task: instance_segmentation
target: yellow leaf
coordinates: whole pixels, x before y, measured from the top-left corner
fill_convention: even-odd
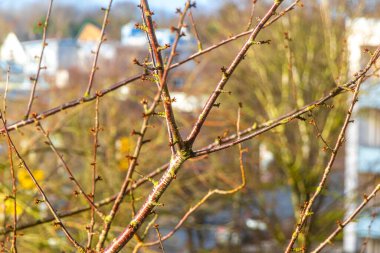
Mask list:
[[[121,137],[119,140],[117,145],[120,153],[124,154],[128,154],[130,151],[132,147],[132,143],[129,137]]]
[[[116,144],[117,152],[116,157],[118,161],[120,170],[127,170],[129,166],[130,162],[130,159],[125,156],[130,155],[131,152],[133,147],[133,142],[130,137],[124,136],[117,140]]]
[[[122,170],[127,170],[129,166],[130,162],[128,158],[122,158],[119,162],[119,169]]]
[[[4,214],[4,206],[5,208],[5,214],[8,215],[13,215],[14,211],[14,202],[13,198],[7,198],[4,202],[4,204],[0,204],[0,213],[3,214]],[[22,213],[24,209],[20,203],[18,201],[16,204],[16,209],[18,217],[21,213]],[[4,194],[0,194],[0,199],[3,200],[5,199],[6,195]]]
[[[26,190],[32,189],[36,186],[35,185],[32,179],[28,173],[25,169],[18,171],[17,175],[19,183],[22,189],[28,189]],[[34,176],[37,181],[40,181],[44,179],[44,171],[40,169],[37,169],[33,171],[32,172]]]

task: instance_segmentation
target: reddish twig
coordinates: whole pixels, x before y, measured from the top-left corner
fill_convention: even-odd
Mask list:
[[[48,25],[53,3],[53,0],[50,0],[47,13],[43,27],[42,47],[41,52],[39,56],[38,63],[37,72],[35,77],[31,78],[32,81],[33,79],[33,84],[28,104],[26,113],[24,117],[25,120],[28,119],[30,114],[33,102],[34,101],[36,88],[40,74],[41,69],[46,69],[46,65],[45,67],[41,67],[43,58],[45,48],[48,44],[46,42],[46,37]]]
[[[333,239],[342,231],[344,227],[355,219],[355,218],[363,209],[368,203],[371,199],[373,199],[380,190],[380,184],[378,184],[374,189],[368,196],[366,195],[364,199],[361,203],[347,219],[343,222],[338,222],[338,226],[318,247],[312,251],[310,252],[313,253],[317,253],[319,252],[329,244],[331,244]]]
[[[101,232],[97,246],[97,250],[101,250],[103,246],[112,222],[124,197],[137,162],[142,146],[144,142],[143,139],[147,130],[147,129],[151,115],[152,117],[161,97],[164,102],[164,106],[169,133],[169,141],[174,147],[174,142],[178,142],[178,144],[181,148],[182,139],[179,133],[178,128],[175,122],[173,111],[170,103],[171,99],[166,84],[167,76],[169,68],[164,66],[161,54],[158,49],[159,46],[154,32],[153,23],[151,16],[152,15],[147,4],[143,0],[142,2],[144,23],[147,24],[147,32],[149,39],[152,52],[156,61],[156,67],[159,78],[159,89],[149,109],[145,109],[142,126],[138,135],[138,139],[133,156],[121,188],[112,208],[104,223],[102,232]],[[178,32],[172,51],[168,61],[167,66],[170,66],[173,59],[180,35]],[[177,28],[180,30],[182,26],[185,14],[182,14]],[[188,1],[186,9],[189,9],[189,3]],[[174,141],[171,137],[173,133]]]
[[[57,214],[55,210],[40,185],[35,178],[32,172],[24,160],[19,153],[14,144],[9,134],[8,130],[5,130],[6,137],[19,160],[20,160],[20,166],[24,167],[24,168],[27,172],[41,195],[43,199],[43,201],[47,206],[50,211],[54,217],[56,221],[56,225],[60,227],[62,227],[61,228],[68,239],[74,246],[76,248],[81,252],[84,252],[84,248],[73,238],[66,228]],[[1,120],[5,128],[6,124],[6,123],[4,119],[1,114]]]
[[[255,8],[257,1],[258,0],[252,0],[252,2],[250,14],[249,20],[247,25],[246,30],[247,31],[249,30],[252,24],[253,20],[253,19]]]
[[[82,96],[60,105],[40,113],[36,113],[36,119],[41,120],[47,118],[60,112],[77,106],[95,100],[97,96],[101,97],[106,95],[120,88],[137,80],[139,80],[145,76],[145,73],[142,73],[118,82],[106,88],[99,91],[95,94],[85,98]],[[175,63],[170,66],[170,70],[176,68],[184,64],[227,44],[252,33],[253,29],[252,30],[243,32],[222,41],[205,49],[200,52],[195,53],[187,58],[179,62]],[[22,120],[18,121],[6,127],[8,131],[12,131],[30,124],[34,124],[34,119],[32,118]],[[296,4],[294,3],[287,8],[273,19],[268,22],[264,27],[265,28],[272,24],[276,21],[282,16],[294,9]],[[4,128],[0,130],[1,134],[5,132]]]
[[[238,133],[245,138],[239,137],[235,134],[229,136],[222,139],[221,140],[222,145],[217,143],[213,143],[202,148],[201,148],[193,153],[192,157],[199,157],[230,147],[268,131],[276,127],[287,123],[303,114],[308,112],[332,98],[342,93],[352,86],[361,77],[366,75],[370,67],[374,64],[378,57],[378,48],[373,55],[374,56],[368,63],[366,68],[359,72],[361,74],[356,75],[354,79],[339,87],[335,88],[328,92],[328,95],[305,106],[298,110],[286,114],[275,119],[269,121],[261,125],[250,127]],[[147,178],[151,178],[160,173],[167,168],[169,164],[165,164],[149,175],[137,182],[138,185],[147,181]],[[20,226],[16,229],[20,230],[48,222],[52,221],[52,218],[47,218],[40,221]],[[89,210],[91,208],[85,207],[63,213],[60,217],[66,217]],[[116,199],[116,196],[105,199],[96,203],[97,206],[107,205]],[[4,232],[0,232],[0,234],[8,233],[11,231],[7,230]]]
[[[156,231],[158,238],[158,242],[159,240],[160,247],[163,253],[165,253],[165,250],[163,244],[162,236],[159,230],[159,226],[160,225],[156,224],[153,226]]]
[[[188,16],[190,17],[190,19],[194,32],[197,42],[198,50],[199,52],[202,51],[203,47],[202,49],[202,42],[201,42],[199,34],[197,28],[195,21],[193,17],[192,11],[190,8]]]
[[[107,8],[103,8],[101,9],[105,12],[102,24],[101,32],[97,47],[94,53],[95,54],[91,70],[87,88],[84,96],[87,97],[90,95],[91,89],[93,84],[95,73],[98,68],[97,64],[101,46],[106,39],[105,36],[105,31],[106,27],[109,22],[108,18],[111,9],[112,3],[113,0],[110,0]]]
[[[49,146],[53,152],[57,157],[60,161],[67,173],[69,177],[69,180],[73,182],[78,188],[80,194],[82,194],[91,207],[96,211],[100,218],[104,219],[105,215],[99,210],[93,202],[90,196],[85,192],[83,188],[79,182],[75,177],[67,163],[63,158],[63,157],[58,151],[51,139],[48,132],[44,129],[40,122],[36,120],[37,127],[38,131],[39,129],[43,135],[46,139]]]
[[[357,81],[354,92],[353,96],[352,101],[346,115],[345,120],[339,134],[332,152],[328,163],[324,170],[324,172],[318,186],[312,196],[307,202],[304,208],[300,217],[300,221],[298,222],[296,227],[292,235],[292,237],[284,253],[290,253],[293,249],[293,247],[308,217],[312,216],[312,212],[311,210],[314,203],[316,199],[324,189],[329,175],[333,165],[334,165],[337,154],[340,147],[342,146],[347,128],[351,120],[351,116],[355,105],[358,100],[358,96],[360,88],[364,78],[364,76]]]
[[[253,30],[245,43],[230,65],[227,69],[222,68],[222,77],[214,90],[211,95],[208,99],[190,133],[186,140],[186,144],[189,146],[192,146],[210,112],[219,96],[222,92],[225,86],[233,73],[242,60],[243,60],[249,49],[254,43],[257,36],[272,16],[275,15],[277,9],[282,1],[275,1],[268,11]]]
[[[328,94],[302,107],[301,108],[283,115],[275,119],[267,121],[267,122],[259,126],[255,125],[244,130],[239,133],[243,137],[238,138],[236,134],[234,134],[220,140],[220,142],[211,144],[194,152],[192,156],[200,156],[212,153],[221,150],[226,149],[237,144],[253,138],[278,126],[286,124],[304,114],[311,111],[319,106],[324,104],[331,99],[340,94],[347,91],[352,91],[352,88],[359,79],[364,78],[365,81],[368,77],[367,73],[374,65],[378,59],[380,55],[380,45],[376,50],[364,69],[355,74],[353,79],[342,85],[336,87],[329,91]]]
[[[13,161],[12,148],[10,141],[7,138],[8,154],[8,158],[10,165],[10,171],[12,182],[12,189],[13,213],[13,224],[12,229],[13,235],[11,243],[11,253],[17,253],[17,236],[16,232],[17,228],[17,187],[16,181],[15,170]],[[10,69],[9,65],[7,71],[6,80],[5,91],[3,101],[3,110],[2,114],[4,119],[4,125],[6,125],[7,120],[6,116],[7,104],[7,96],[10,74]],[[5,210],[5,205],[4,208]],[[5,221],[5,216],[4,219]]]
[[[148,178],[152,178],[157,175],[161,173],[167,168],[168,164],[166,164],[152,172],[145,177],[139,180],[135,183],[130,186],[126,192],[127,195],[131,189],[135,189],[144,184],[148,181]],[[15,230],[20,231],[26,229],[43,224],[53,221],[54,221],[55,217],[48,217],[37,221],[21,225],[18,225],[17,229]],[[64,218],[69,217],[91,210],[91,206],[87,206],[85,207],[79,208],[62,212],[57,214],[60,218]],[[94,203],[97,208],[110,204],[114,202],[117,196],[117,194],[99,201],[95,203]],[[2,231],[0,231],[0,235],[4,235],[7,234],[13,230],[5,229]]]
[[[176,30],[176,37],[174,42],[172,48],[170,55],[165,67],[160,48],[156,36],[152,18],[152,13],[146,0],[141,0],[141,6],[144,14],[143,16],[146,27],[146,32],[149,38],[150,44],[156,63],[155,69],[157,70],[158,80],[155,82],[159,83],[160,90],[159,94],[163,102],[165,112],[165,116],[168,127],[169,137],[170,137],[169,141],[172,146],[172,151],[176,143],[181,150],[183,147],[183,141],[178,129],[171,103],[172,102],[167,84],[168,75],[170,68],[169,68],[176,54],[176,50],[179,40],[181,36],[181,31],[186,13],[190,6],[190,1],[186,1],[185,9],[181,14]],[[155,112],[153,111],[149,111],[148,114]]]
[[[99,124],[99,96],[96,100],[95,109],[95,118],[94,127],[91,131],[93,135],[93,157],[91,165],[92,169],[92,178],[91,195],[90,197],[93,204],[95,201],[96,184],[97,180],[97,152],[99,144],[98,143],[98,134],[100,129]],[[88,240],[86,248],[89,250],[91,249],[91,245],[94,232],[95,218],[95,209],[92,205],[91,210],[91,212],[90,217],[91,215],[90,225],[87,227],[88,231]]]
[[[156,245],[168,239],[174,235],[178,229],[180,229],[186,220],[208,200],[211,196],[216,195],[230,195],[235,193],[243,189],[246,185],[246,178],[243,160],[243,154],[246,150],[242,150],[241,144],[239,144],[239,160],[241,177],[242,183],[230,190],[226,190],[216,189],[211,190],[200,200],[192,207],[188,210],[173,229],[167,234],[158,240],[152,242],[142,243],[137,244],[135,248],[146,247]],[[240,112],[241,108],[239,107],[237,120],[236,124],[237,128],[237,135],[241,131],[239,130],[240,126]],[[133,250],[136,251],[138,250]]]

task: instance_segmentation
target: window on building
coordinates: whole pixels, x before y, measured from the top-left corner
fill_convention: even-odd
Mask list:
[[[360,145],[368,146],[373,147],[379,147],[380,149],[380,110],[378,109],[365,109],[360,112],[359,135],[359,141]]]

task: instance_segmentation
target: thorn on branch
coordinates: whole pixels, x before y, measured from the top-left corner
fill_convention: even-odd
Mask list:
[[[148,31],[147,26],[137,23],[135,24],[135,28],[144,31],[142,32],[147,32]]]
[[[134,160],[138,159],[137,158],[137,157],[129,155],[124,156],[131,161]]]
[[[336,222],[340,229],[341,228],[342,230],[343,227],[342,222],[339,220]]]
[[[132,61],[132,63],[136,65],[141,66],[143,67],[144,65],[137,60],[137,58],[134,58]]]
[[[217,137],[215,141],[218,145],[221,145],[222,143],[222,137],[218,136]]]
[[[302,121],[306,121],[306,118],[305,118],[301,116],[297,116],[296,118]],[[310,122],[309,121],[309,123],[310,123]]]
[[[178,34],[179,30],[177,27],[171,26],[170,29],[172,33],[177,32]]]
[[[288,32],[284,32],[284,38],[289,41],[293,41],[292,40],[290,37]]]
[[[144,73],[141,77],[140,79],[143,81],[144,81],[148,80],[147,76],[148,78],[148,74],[146,73]]]
[[[146,144],[147,143],[151,142],[151,140],[149,139],[142,141],[142,145]]]
[[[139,132],[133,129],[131,132],[132,137],[134,135],[142,136],[142,133]]]
[[[327,108],[329,109],[333,109],[335,107],[332,103],[331,105],[323,103],[325,104],[322,104]]]
[[[44,202],[44,200],[41,200],[36,198],[35,200],[34,198],[34,203],[37,205]]]
[[[166,112],[155,112],[152,114],[160,117],[165,118],[166,118],[165,113]]]
[[[252,41],[252,45],[256,45],[269,44],[271,43],[271,40],[262,40],[260,41]]]
[[[61,227],[62,225],[62,223],[58,221],[54,221],[56,222],[53,222],[53,226],[57,227]]]
[[[145,10],[145,14],[148,18],[149,17],[154,15],[154,12],[149,10],[147,10],[146,12]]]
[[[170,44],[166,44],[163,46],[161,46],[157,48],[158,52],[165,50],[168,48],[170,48]]]
[[[226,79],[229,77],[229,73],[227,73],[227,71],[226,67],[222,66],[221,69],[221,70],[223,74],[223,78]]]
[[[221,89],[220,89],[215,92],[222,93],[228,93],[226,94],[230,95],[233,93],[230,91],[225,91]]]

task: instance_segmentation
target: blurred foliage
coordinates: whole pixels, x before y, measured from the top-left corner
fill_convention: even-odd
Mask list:
[[[238,103],[243,103],[241,129],[266,122],[316,99],[347,79],[344,18],[354,12],[345,1],[337,1],[328,6],[323,6],[313,0],[302,9],[298,8],[262,32],[258,40],[270,40],[269,44],[255,45],[238,68],[225,89],[232,92],[221,95],[219,107],[213,109],[195,146],[200,147],[235,132]],[[215,223],[237,232],[245,237],[245,243],[259,246],[270,241],[272,253],[282,248],[290,236],[299,212],[299,208],[314,190],[329,156],[323,149],[324,145],[310,121],[315,120],[324,138],[333,145],[345,112],[346,97],[342,96],[333,102],[315,109],[313,113],[242,145],[249,150],[244,157],[248,187],[233,197],[214,196],[190,217],[181,231],[189,233],[187,247],[191,252],[239,252],[242,246],[214,245],[214,249],[207,249],[208,233],[215,230]],[[112,196],[119,190],[129,165],[128,155],[133,152],[138,137],[130,134],[134,129],[139,129],[142,118],[142,99],[152,100],[157,87],[152,82],[140,80],[129,86],[128,96],[117,91],[100,99],[100,126],[97,164],[99,179],[96,188],[95,201]],[[241,183],[237,148],[231,148],[201,159],[194,159],[188,162],[160,201],[165,205],[155,209],[159,219],[155,222],[168,231],[173,228],[185,212],[213,188],[230,189]],[[88,103],[46,119],[42,123],[50,132],[54,143],[83,187],[90,193],[93,138],[89,130],[94,127],[95,103]],[[30,125],[12,133],[12,137],[31,168],[36,178],[47,192],[57,210],[63,211],[88,205],[69,179],[60,162],[45,143],[44,139],[34,126]],[[197,96],[210,93],[222,74],[219,68],[229,65],[245,39],[240,39],[190,63],[192,67],[175,70],[185,77],[184,91]],[[243,31],[248,21],[251,1],[226,1],[215,14],[194,12],[204,47],[211,45],[229,36]],[[165,119],[153,117],[147,134],[148,144],[144,145],[133,180],[141,179],[156,168],[170,160]],[[84,22],[101,24],[102,12],[98,9],[79,10],[70,6],[58,5],[53,10],[48,37],[75,37]],[[57,226],[47,223],[23,231],[19,239],[20,252],[47,252],[70,251],[71,247]],[[148,51],[142,53],[125,50],[112,62],[101,62],[93,90],[106,87],[141,70],[131,64],[133,57],[143,59],[149,55]],[[308,224],[305,234],[310,234],[310,240],[322,238],[342,215],[341,211],[334,208],[326,210],[326,203],[341,201],[340,184],[328,189],[313,210],[319,221]],[[25,170],[16,169],[19,190],[17,208],[20,225],[49,215],[44,205],[35,203],[37,196],[30,178]],[[83,93],[89,72],[70,69],[70,85],[62,89],[53,88],[36,99],[35,110],[42,111],[65,102]],[[43,5],[37,5],[24,16],[17,12],[0,18],[1,31],[15,30],[21,39],[34,39],[36,31],[32,27],[44,14]],[[109,240],[117,235],[133,215],[132,208],[141,206],[153,186],[152,180],[126,197],[109,235]],[[138,9],[129,3],[116,3],[112,9],[107,35],[111,39],[120,39],[120,26],[139,17]],[[89,212],[64,219],[65,224],[80,242],[87,240],[86,227],[90,222]],[[196,118],[196,113],[175,112],[182,134],[186,135]],[[275,158],[267,168],[260,167],[260,145],[265,145]],[[264,221],[269,229],[264,232],[250,230],[244,225],[248,218]],[[2,151],[0,167],[2,182],[11,183],[6,153]],[[9,101],[10,115],[21,115],[26,101]],[[8,199],[0,208],[0,213],[12,214],[12,200]],[[263,13],[266,6],[259,5],[254,16],[254,24]],[[287,201],[292,213],[286,217],[280,203]],[[4,199],[10,192],[9,185],[2,187],[0,199]],[[285,200],[277,201],[280,192],[290,193]],[[96,234],[102,229],[101,221],[96,217]],[[155,241],[156,235],[151,228],[147,237]],[[159,24],[174,24],[168,17]],[[111,206],[105,206],[100,209],[107,213]],[[10,224],[11,220],[9,216],[4,225]],[[146,253],[156,248],[141,250]],[[43,239],[38,234],[46,235]],[[226,214],[227,218],[219,217]]]

